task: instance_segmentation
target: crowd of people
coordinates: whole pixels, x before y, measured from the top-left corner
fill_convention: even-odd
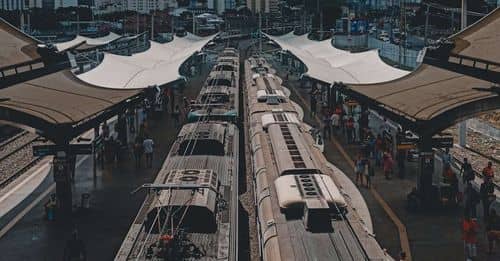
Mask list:
[[[488,242],[488,254],[494,253],[495,244],[500,240],[500,218],[495,209],[490,206],[496,199],[494,192],[495,186],[492,180],[494,175],[491,161],[482,171],[483,180],[478,193],[473,187],[475,176],[473,172],[472,167],[465,157],[460,172],[464,186],[464,195],[465,199],[464,206],[464,217],[462,223],[463,238],[465,247],[465,251],[467,260],[474,260],[477,256],[477,250],[478,234],[480,230],[480,226],[477,217],[477,207],[480,202],[483,210],[484,227],[485,235]]]
[[[477,256],[477,248],[478,234],[481,228],[477,218],[477,208],[480,202],[483,212],[485,237],[488,243],[488,253],[493,253],[496,244],[500,239],[500,218],[495,210],[489,206],[497,199],[494,193],[495,187],[493,182],[494,174],[493,163],[489,162],[482,172],[482,181],[479,191],[474,188],[476,175],[468,159],[464,157],[462,167],[457,174],[452,167],[452,158],[449,148],[440,156],[443,164],[441,190],[446,191],[449,201],[455,205],[463,202],[464,214],[461,226],[463,233],[464,247],[467,260],[474,260]],[[370,188],[372,179],[375,174],[375,168],[380,167],[386,179],[391,179],[395,168],[395,161],[392,156],[391,147],[381,135],[388,129],[385,122],[376,133],[368,127],[368,117],[362,113],[357,119],[344,111],[345,105],[341,103],[332,110],[325,108],[321,111],[321,124],[318,130],[314,125],[313,130],[317,135],[322,135],[326,141],[331,139],[333,135],[344,138],[348,144],[360,144],[360,150],[354,162],[355,184]],[[405,150],[398,150],[396,154],[396,161],[399,178],[405,178],[405,163],[407,155]],[[311,92],[311,109],[312,117],[316,115],[316,106],[318,91]],[[418,193],[415,187],[408,197],[418,197]],[[461,176],[462,188],[461,190],[459,184]]]

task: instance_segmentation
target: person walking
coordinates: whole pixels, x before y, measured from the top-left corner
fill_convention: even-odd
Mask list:
[[[142,159],[142,156],[144,152],[143,145],[143,141],[141,137],[139,136],[138,135],[135,139],[134,146],[133,151],[134,149],[134,153],[135,163],[136,168],[140,168]]]
[[[356,185],[360,186],[359,185],[359,184],[363,185],[364,163],[365,164],[364,160],[362,159],[361,155],[358,155],[356,160],[355,163],[355,168],[356,180],[355,178]]]
[[[68,240],[64,249],[64,255],[63,260],[66,261],[86,261],[87,259],[86,247],[83,241],[79,236],[77,230],[74,230],[70,239]]]
[[[384,175],[387,180],[391,179],[391,175],[393,167],[393,160],[391,155],[389,152],[385,152],[383,156],[383,165]]]
[[[477,255],[477,232],[479,228],[479,227],[475,218],[470,218],[470,216],[465,216],[462,225],[463,236],[462,237],[464,242],[464,246],[465,250],[466,260],[473,260]]]
[[[147,135],[143,142],[143,147],[146,160],[146,166],[149,168],[153,167],[152,166],[153,153],[154,149],[154,144],[153,139],[148,136]]]
[[[462,180],[465,185],[468,182],[473,181],[475,177],[473,169],[471,164],[469,163],[467,158],[464,158],[463,161],[460,171],[460,173],[462,176]]]
[[[375,176],[375,172],[372,164],[370,160],[368,158],[366,161],[364,170],[366,182],[366,186],[367,188],[371,188],[371,178]]]
[[[491,180],[491,179],[487,178],[486,177],[481,185],[480,190],[480,192],[481,200],[483,208],[484,219],[487,220],[488,218],[490,205],[496,198],[494,194],[494,185]]]

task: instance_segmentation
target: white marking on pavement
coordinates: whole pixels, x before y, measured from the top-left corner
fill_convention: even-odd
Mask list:
[[[54,183],[48,188],[31,203],[17,215],[5,226],[0,230],[0,239],[31,210],[50,193],[56,188],[56,184]],[[75,168],[78,168],[85,160],[89,158],[89,156],[85,155],[75,164]],[[46,163],[49,164],[51,163]]]

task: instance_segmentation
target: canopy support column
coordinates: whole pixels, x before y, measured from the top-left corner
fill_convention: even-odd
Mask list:
[[[434,168],[434,153],[432,149],[432,135],[421,135],[418,146],[420,151],[419,160],[419,170],[420,174],[417,183],[417,187],[418,191],[422,198],[422,202],[432,202],[432,184]]]
[[[56,194],[58,205],[59,211],[62,216],[70,216],[72,212],[72,191],[71,178],[73,174],[75,167],[75,155],[70,155],[68,149],[62,151],[58,151],[53,161],[53,171],[54,179],[56,183]],[[68,148],[68,144],[67,143],[65,147]]]

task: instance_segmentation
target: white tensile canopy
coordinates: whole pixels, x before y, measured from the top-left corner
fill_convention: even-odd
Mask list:
[[[382,61],[378,54],[378,50],[373,50],[357,53],[353,53],[338,49],[332,46],[330,39],[321,41],[315,41],[307,39],[307,35],[297,36],[292,33],[280,36],[267,36],[272,40],[278,44],[282,49],[290,52],[303,62],[307,66],[307,71],[304,75],[327,83],[342,82],[352,84],[365,84],[385,82],[400,78],[410,73],[409,71],[398,69],[391,66]]]
[[[179,73],[179,68],[185,60],[203,48],[215,36],[205,37],[200,37],[190,34],[184,37],[176,37],[170,42],[162,44],[150,41],[151,47],[144,52],[135,54],[131,56],[124,56],[107,53],[105,53],[103,61],[95,68],[82,74],[76,76],[86,82],[95,85],[103,87],[119,89],[124,89],[145,88],[152,85],[163,85],[179,79],[182,77]]]
[[[58,52],[63,52],[67,50],[71,49],[85,43],[92,46],[98,46],[105,45],[114,41],[122,37],[121,35],[116,34],[112,32],[111,32],[107,35],[102,37],[96,38],[92,38],[79,35],[78,35],[73,39],[69,41],[54,44]]]

